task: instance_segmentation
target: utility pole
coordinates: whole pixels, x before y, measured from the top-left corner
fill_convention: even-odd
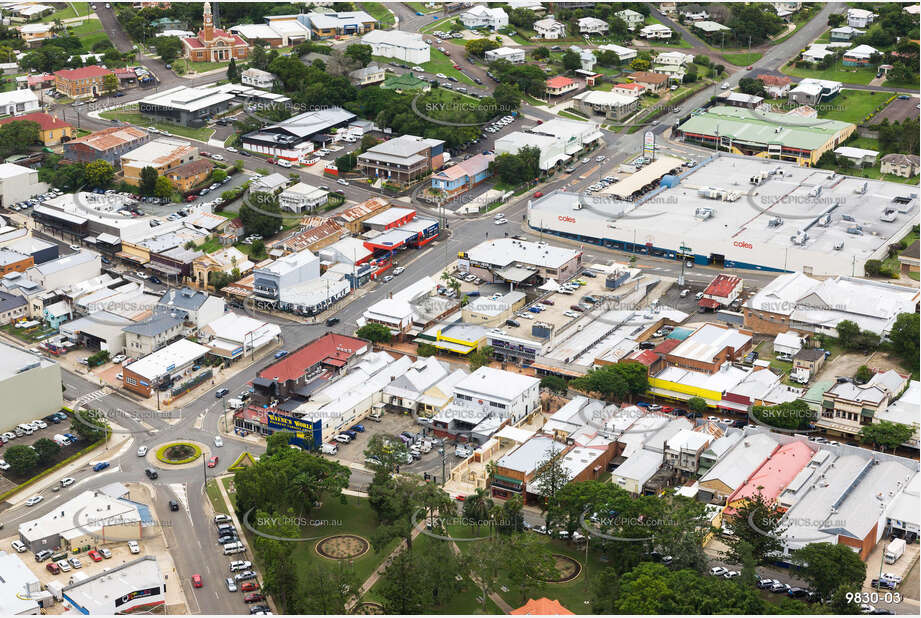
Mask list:
[[[684,245],[683,241],[680,247],[680,256],[681,263],[680,272],[678,280],[678,285],[683,287],[685,280],[684,276],[685,264],[685,260],[687,252],[692,252],[692,249]]]

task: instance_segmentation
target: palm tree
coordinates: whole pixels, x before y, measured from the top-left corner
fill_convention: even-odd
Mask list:
[[[479,529],[481,522],[486,522],[490,519],[490,515],[492,511],[493,503],[486,488],[478,488],[474,493],[466,498],[464,502],[463,512],[466,519],[474,520],[477,533],[479,533]]]

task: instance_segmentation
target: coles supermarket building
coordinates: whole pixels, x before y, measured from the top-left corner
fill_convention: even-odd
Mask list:
[[[696,264],[781,272],[802,272],[808,275],[862,276],[865,261],[886,257],[888,245],[903,237],[918,219],[917,188],[896,183],[847,176],[762,158],[719,154],[692,169],[662,177],[661,181],[631,195],[585,195],[558,190],[528,204],[527,218],[530,228],[562,237],[630,252],[669,258],[693,260]]]

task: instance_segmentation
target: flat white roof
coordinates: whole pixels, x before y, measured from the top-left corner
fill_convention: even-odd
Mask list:
[[[107,614],[112,611],[115,598],[122,597],[132,598],[132,593],[153,588],[162,587],[164,583],[164,576],[158,564],[156,556],[143,556],[130,562],[116,566],[82,580],[74,582],[64,588],[64,595],[92,615],[97,614]],[[139,596],[136,604],[143,605],[145,597]]]
[[[526,265],[550,268],[559,268],[582,253],[576,250],[547,244],[516,240],[511,238],[501,238],[483,242],[470,249],[466,255],[473,261],[488,264],[494,267],[504,267],[519,263]]]
[[[511,401],[516,399],[539,382],[537,378],[490,367],[481,367],[455,385],[455,392],[462,391],[466,393],[478,394],[488,398],[502,400]]]
[[[703,325],[671,351],[672,355],[693,360],[711,362],[722,349],[728,346],[734,350],[738,350],[751,340],[751,336],[732,328],[723,328],[709,323]]]
[[[181,339],[127,366],[134,373],[152,380],[169,373],[177,368],[182,367],[203,356],[211,350],[207,347],[185,339]]]
[[[192,146],[191,142],[171,137],[165,137],[152,140],[141,146],[122,155],[121,156],[122,160],[126,160],[139,165],[150,166],[154,166],[158,165],[158,159],[175,156],[179,153]]]
[[[39,607],[37,601],[31,598],[30,594],[41,592],[42,586],[40,581],[24,563],[19,555],[0,551],[0,594],[0,613],[6,616],[33,614],[39,614]]]
[[[192,88],[185,86],[179,86],[168,90],[150,95],[141,100],[140,104],[193,112],[217,104],[231,101],[235,96],[214,88]]]

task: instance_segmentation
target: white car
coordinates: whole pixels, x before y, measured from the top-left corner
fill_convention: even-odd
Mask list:
[[[80,251],[81,249],[82,248],[78,245],[73,244],[69,245],[69,248],[74,251]]]
[[[148,450],[148,446],[144,445],[143,445],[138,448],[137,452],[137,456],[139,457],[143,457],[147,454]]]
[[[40,429],[44,429],[48,427],[47,423],[43,421],[39,420],[35,420],[34,422],[33,420],[33,425],[38,427]]]
[[[10,464],[9,464],[4,460],[0,459],[0,471],[6,471],[10,469]]]
[[[494,215],[494,219],[498,219],[505,218],[504,214],[502,213],[495,213]]]
[[[148,275],[142,271],[136,271],[135,275],[139,278],[143,280],[145,280],[150,279]]]
[[[30,497],[25,503],[26,506],[29,507],[33,506],[39,503],[43,500],[43,497],[39,495],[37,495]]]
[[[711,576],[721,576],[725,575],[728,571],[725,567],[717,566],[711,568],[709,572]]]
[[[252,563],[249,561],[232,561],[230,564],[230,572],[240,571],[244,571],[252,567]]]
[[[228,152],[238,153],[240,151],[234,147],[229,147],[225,148]]]
[[[128,543],[128,547],[131,554],[138,554],[140,553],[140,549],[139,544],[135,541],[129,541]]]
[[[347,180],[343,179],[339,179],[338,178],[337,183],[344,186],[348,186],[349,184],[349,182]]]
[[[74,484],[75,483],[75,479],[71,477],[66,477],[62,479],[61,478],[60,485],[62,487],[67,487]]]
[[[112,556],[112,554],[110,550],[106,548],[99,548],[98,550],[101,555],[106,559],[110,559]]]
[[[721,89],[724,90],[731,88],[728,82],[726,82],[722,84]]]
[[[443,79],[447,79],[447,77],[445,74],[441,73],[437,73],[435,76],[436,78]]]
[[[412,70],[419,72],[424,72],[424,70],[422,67],[418,66],[414,66],[413,65]]]
[[[18,540],[14,540],[11,544],[12,548],[19,553],[23,553],[28,550],[25,544]]]
[[[77,569],[82,568],[82,563],[78,558],[74,557],[73,557],[69,559],[69,561],[73,568]]]
[[[391,275],[387,275],[383,277],[383,282],[386,283],[387,283],[393,280],[394,277]]]
[[[397,276],[405,272],[405,268],[403,267],[398,267],[394,269],[393,274],[395,276]]]
[[[70,563],[66,560],[61,560],[56,563],[63,573],[64,572],[68,572],[72,570]]]
[[[121,364],[128,357],[124,354],[118,354],[112,358],[112,362],[116,364]]]
[[[215,436],[214,439],[214,445],[217,447],[223,447],[223,441],[221,437],[219,436]]]
[[[503,225],[508,223],[509,222],[507,219],[503,218],[502,219],[498,219],[494,221],[495,225]]]
[[[212,157],[212,159],[219,161],[223,161],[224,159],[224,157],[222,155],[218,154],[213,154]]]

